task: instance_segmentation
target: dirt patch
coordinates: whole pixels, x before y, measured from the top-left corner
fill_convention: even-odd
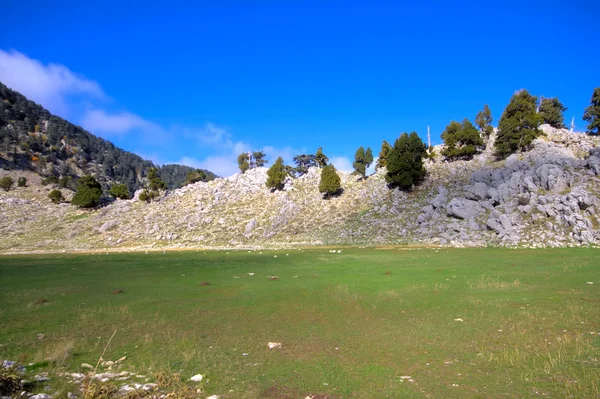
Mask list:
[[[46,299],[38,299],[33,302],[37,305],[41,305],[50,302]]]
[[[389,271],[385,271],[384,274],[386,275],[390,275],[393,274]]]
[[[208,282],[202,282],[198,284],[201,286],[208,286],[212,285]]]
[[[113,294],[120,294],[124,293],[124,291],[119,289],[120,290],[116,290],[111,293]]]
[[[279,280],[279,277],[275,276],[271,276],[270,279],[271,281],[275,281]]]

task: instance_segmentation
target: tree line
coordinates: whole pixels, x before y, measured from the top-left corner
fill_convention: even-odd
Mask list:
[[[565,128],[563,112],[568,109],[556,98],[539,98],[532,95],[526,90],[519,90],[512,97],[503,112],[498,124],[494,154],[497,159],[503,159],[514,153],[529,149],[533,141],[544,133],[538,128],[543,123],[559,129]],[[426,175],[424,161],[435,157],[432,147],[428,149],[415,131],[409,134],[405,132],[396,139],[393,146],[384,139],[375,168],[386,168],[385,178],[390,188],[399,188],[405,191],[409,191],[423,181]],[[491,111],[487,103],[476,116],[474,125],[467,117],[462,122],[450,121],[441,136],[444,143],[441,153],[444,161],[467,160],[485,149],[494,130]],[[274,191],[284,189],[286,179],[299,177],[307,173],[310,167],[321,167],[321,178],[319,190],[328,198],[340,192],[340,179],[333,165],[328,164],[328,159],[320,147],[315,154],[301,154],[293,158],[294,166],[286,165],[280,156],[267,172],[268,177],[266,185]],[[600,88],[595,88],[589,106],[585,110],[583,119],[588,122],[587,135],[600,135]],[[354,174],[359,176],[363,180],[367,178],[366,171],[374,161],[372,151],[361,146],[356,151],[353,164]],[[238,155],[238,163],[241,174],[252,168],[264,166],[268,162],[263,152],[249,152]]]

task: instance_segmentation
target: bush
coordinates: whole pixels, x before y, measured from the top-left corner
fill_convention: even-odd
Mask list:
[[[27,183],[27,179],[24,177],[20,177],[18,180],[18,187],[26,187]]]
[[[128,190],[126,185],[122,184],[116,184],[118,185],[114,185],[110,188],[109,193],[112,197],[122,199],[128,199],[130,198],[130,194]]]
[[[59,180],[56,176],[51,175],[43,179],[42,179],[41,183],[43,186],[51,184],[58,184]]]
[[[12,187],[14,185],[14,181],[11,177],[7,176],[6,176],[0,179],[0,188],[4,189],[5,191],[9,191]]]
[[[83,177],[79,179],[76,193],[71,201],[72,204],[77,206],[81,208],[91,208],[96,206],[99,204],[101,195],[102,195],[101,185],[96,181],[94,177],[89,175]]]
[[[59,187],[66,188],[68,185],[71,179],[71,177],[69,176],[62,176],[62,177],[58,179],[58,183]]]
[[[148,202],[150,201],[150,197],[148,192],[147,190],[143,190],[138,197],[140,201]]]
[[[441,136],[444,141],[445,147],[442,151],[442,155],[451,160],[458,159],[470,160],[483,146],[483,140],[477,130],[469,120],[465,118],[462,123],[451,121]]]
[[[60,190],[56,189],[55,189],[51,191],[48,196],[53,203],[57,204],[63,201],[64,199]]]

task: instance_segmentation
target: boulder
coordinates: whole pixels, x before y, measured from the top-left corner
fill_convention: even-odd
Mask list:
[[[453,198],[448,204],[446,208],[448,215],[461,219],[472,219],[478,216],[483,211],[483,207],[480,206],[478,202],[466,199]]]
[[[480,200],[484,200],[488,198],[488,192],[489,188],[486,183],[481,182],[477,182],[472,185],[466,186],[465,194],[467,199],[478,201]]]
[[[547,190],[558,191],[562,191],[569,187],[565,175],[564,171],[556,165],[549,164],[545,164],[536,169],[536,174],[540,181],[542,188]]]

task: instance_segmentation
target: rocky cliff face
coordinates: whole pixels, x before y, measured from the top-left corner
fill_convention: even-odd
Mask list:
[[[287,181],[285,191],[273,193],[265,187],[266,169],[260,168],[226,178],[197,183],[168,193],[157,202],[147,204],[136,200],[118,201],[95,211],[78,210],[68,204],[54,205],[46,198],[48,189],[32,182],[31,186],[0,194],[0,233],[4,238],[0,243],[1,251],[125,249],[173,247],[232,248],[290,247],[314,245],[358,245],[403,244],[465,246],[526,246],[530,247],[587,245],[600,243],[600,144],[599,139],[542,126],[547,136],[536,140],[531,151],[497,162],[493,160],[490,149],[473,160],[448,163],[438,159],[427,164],[428,176],[425,182],[410,194],[387,188],[382,169],[362,182],[355,176],[340,172],[344,193],[326,201],[318,191],[320,171],[312,168],[304,177]]]

